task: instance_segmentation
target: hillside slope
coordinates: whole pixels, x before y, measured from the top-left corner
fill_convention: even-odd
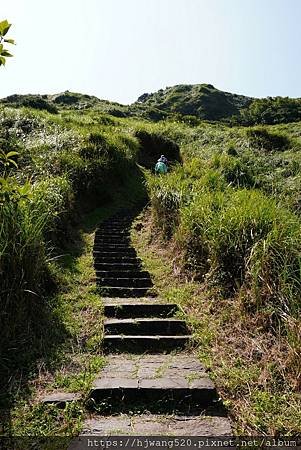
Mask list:
[[[247,107],[251,103],[252,99],[248,97],[221,91],[209,84],[198,84],[196,85],[178,85],[159,90],[158,92],[150,94],[144,94],[138,98],[137,103],[141,103],[149,107],[155,107],[164,111],[179,113],[185,115],[194,115],[201,119],[213,120],[217,120],[234,115],[238,114],[241,108]]]
[[[14,107],[28,107],[40,110],[45,110],[55,115],[62,110],[91,110],[112,115],[112,116],[122,118],[130,117],[155,121],[167,119],[181,120],[196,124],[202,120],[227,122],[233,125],[239,124],[243,125],[287,123],[301,120],[301,100],[284,97],[270,97],[262,99],[258,99],[222,91],[209,84],[183,85],[164,88],[154,93],[145,93],[140,96],[137,101],[130,105],[125,105],[115,102],[98,99],[97,97],[79,93],[75,93],[67,91],[53,95],[12,95],[0,100],[0,103]]]

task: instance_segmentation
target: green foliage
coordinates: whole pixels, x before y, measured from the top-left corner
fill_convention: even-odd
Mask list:
[[[17,107],[24,106],[47,111],[55,114],[59,111],[89,111],[110,116],[111,122],[116,118],[135,118],[159,123],[166,120],[174,121],[196,127],[206,121],[222,122],[233,126],[238,125],[250,126],[260,124],[278,124],[294,122],[301,120],[301,100],[284,97],[257,99],[221,91],[209,84],[198,84],[196,85],[176,85],[151,94],[144,94],[134,103],[130,105],[125,105],[105,100],[101,100],[96,97],[67,91],[53,95],[13,95],[1,100],[2,103]],[[103,119],[98,115],[100,121]]]
[[[230,185],[240,187],[253,187],[255,183],[253,175],[251,168],[246,165],[242,160],[233,156],[227,155],[221,154],[223,155],[216,155],[212,160],[212,165],[214,169],[218,169],[220,173],[225,179],[229,186]]]
[[[13,56],[7,49],[5,45],[6,44],[15,44],[14,40],[6,37],[7,34],[11,26],[11,24],[9,24],[7,20],[4,20],[0,22],[0,66],[5,65],[6,63],[6,59],[7,57],[11,57]]]
[[[246,130],[246,135],[249,140],[250,146],[260,150],[273,151],[285,150],[290,147],[291,142],[289,138],[285,134],[274,132],[269,132],[266,128],[260,127],[255,128],[251,128]]]
[[[156,108],[166,113],[177,113],[186,116],[195,116],[194,120],[190,118],[190,122],[196,123],[197,119],[218,120],[238,114],[240,106],[249,104],[250,100],[248,97],[235,95],[220,91],[211,85],[202,84],[200,85],[179,85],[167,88],[152,94],[145,94],[138,99],[137,104],[141,104],[145,107]]]
[[[291,135],[285,130],[276,128],[222,129],[206,124],[192,130],[187,128],[186,141],[183,147],[184,166],[177,168],[163,179],[150,176],[148,182],[154,221],[165,237],[172,238],[182,253],[185,267],[191,270],[198,279],[220,287],[226,295],[239,295],[245,299],[244,306],[248,312],[267,311],[268,319],[276,329],[279,325],[283,333],[290,334],[290,327],[284,317],[298,317],[300,309],[299,299],[301,295],[300,264],[301,243],[300,236],[301,220],[289,209],[294,189],[296,197],[299,187],[297,180],[300,160],[298,134]],[[174,131],[179,127],[175,124]],[[181,135],[180,140],[185,141]]]
[[[251,100],[218,93],[211,85],[199,86],[181,86],[147,96],[143,101],[129,107],[99,100],[82,94],[64,93],[57,96],[12,98],[0,107],[0,173],[2,177],[0,187],[0,246],[1,340],[3,344],[1,368],[7,375],[11,368],[23,363],[22,350],[30,347],[35,349],[35,358],[40,355],[47,339],[47,330],[62,337],[69,333],[80,341],[77,322],[65,319],[75,313],[81,317],[88,303],[100,311],[92,291],[82,293],[79,281],[81,270],[67,256],[58,260],[69,265],[73,289],[62,310],[48,297],[54,288],[54,279],[66,276],[56,261],[59,255],[65,254],[66,241],[72,239],[74,224],[82,212],[95,208],[102,211],[112,211],[112,205],[132,205],[145,199],[145,176],[151,202],[154,221],[166,240],[172,239],[186,266],[197,279],[219,287],[225,295],[239,297],[245,314],[261,313],[266,327],[287,337],[293,349],[297,349],[300,341],[296,329],[300,307],[300,220],[296,213],[301,209],[300,191],[301,187],[300,167],[301,159],[300,125],[295,124],[246,128],[206,123],[199,118],[211,114],[216,117],[225,116],[246,106]],[[170,174],[163,178],[155,177],[146,170],[142,172],[137,162],[149,168],[163,152],[172,162]],[[183,117],[187,112],[176,112],[183,98],[195,94],[200,109],[197,115]],[[77,373],[56,378],[59,386],[85,387],[89,378]],[[85,348],[94,351],[101,337],[99,330],[88,322],[82,336],[89,336]],[[143,120],[154,113],[156,124]],[[82,279],[89,286],[90,275]],[[51,114],[52,105],[58,113]]]
[[[13,106],[18,108],[25,107],[31,108],[43,111],[48,111],[49,113],[56,114],[59,112],[55,105],[48,100],[47,96],[35,95],[16,95],[16,94],[7,97],[1,100],[1,103]]]
[[[55,303],[51,304],[49,296],[55,288],[55,278],[51,261],[62,253],[73,233],[72,228],[82,213],[93,208],[127,200],[132,205],[143,200],[145,196],[142,173],[136,165],[137,139],[126,129],[112,128],[112,119],[93,114],[81,115],[71,112],[66,123],[65,118],[42,111],[22,109],[17,110],[6,107],[0,110],[1,133],[0,180],[0,288],[1,297],[0,328],[1,355],[0,366],[2,382],[5,382],[7,374],[17,366],[27,364],[28,352],[24,352],[24,348],[32,348],[31,355],[36,358],[45,347],[44,338],[51,328],[53,332],[53,343],[56,335],[64,336],[61,312],[57,316]]]
[[[269,97],[264,99],[255,99],[248,107],[241,110],[240,114],[237,118],[237,123],[244,125],[269,124],[289,123],[301,120],[301,99],[293,99],[286,97]]]
[[[180,150],[178,145],[174,141],[167,137],[161,134],[154,132],[150,132],[142,128],[136,131],[134,135],[138,138],[140,145],[140,151],[138,157],[138,162],[144,166],[152,169],[161,154],[164,154],[167,159],[174,162],[176,161],[180,161]]]

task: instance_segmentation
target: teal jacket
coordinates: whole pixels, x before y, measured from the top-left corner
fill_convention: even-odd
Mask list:
[[[166,174],[167,172],[167,168],[166,164],[163,164],[165,163],[159,161],[159,162],[156,163],[155,169],[155,173],[160,174]]]

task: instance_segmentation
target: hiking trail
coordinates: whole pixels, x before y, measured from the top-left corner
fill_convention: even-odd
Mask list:
[[[231,426],[214,386],[205,368],[195,355],[191,334],[184,320],[177,318],[179,307],[175,304],[163,302],[154,290],[150,274],[142,269],[141,262],[131,244],[130,230],[134,217],[133,213],[120,213],[103,222],[96,231],[93,252],[97,284],[104,303],[104,350],[107,355],[107,364],[100,372],[94,382],[86,404],[89,411],[81,435],[85,436],[136,435],[213,436],[222,436],[231,435]]]

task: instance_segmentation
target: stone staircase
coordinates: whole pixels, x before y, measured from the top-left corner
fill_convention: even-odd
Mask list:
[[[84,424],[83,435],[99,435],[103,436],[137,434],[220,436],[231,434],[231,428],[214,386],[204,367],[193,354],[192,339],[186,323],[175,315],[179,310],[177,305],[163,302],[156,296],[150,274],[141,268],[141,263],[130,241],[130,229],[133,216],[126,214],[120,214],[102,223],[96,232],[93,253],[97,285],[100,293],[104,299],[105,320],[104,325],[104,346],[108,363],[93,384],[87,403],[91,415]]]

